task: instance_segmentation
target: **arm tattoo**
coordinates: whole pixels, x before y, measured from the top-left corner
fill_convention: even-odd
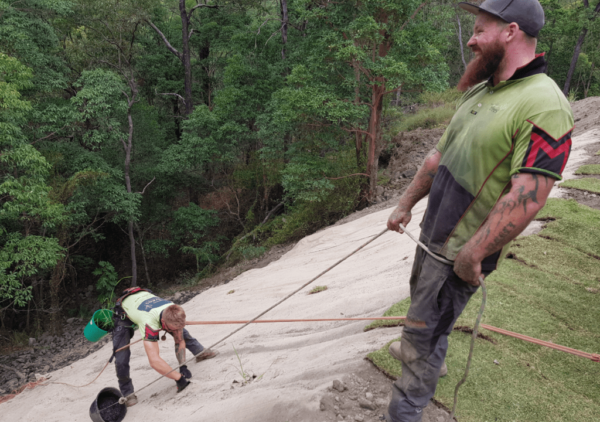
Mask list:
[[[184,364],[186,360],[185,357],[185,346],[182,346],[182,344],[180,342],[177,347],[178,347],[176,354],[177,359],[180,365]]]
[[[502,248],[510,239],[512,233],[516,227],[512,222],[509,222],[494,239],[491,243],[486,246],[486,254],[490,255],[495,252]]]

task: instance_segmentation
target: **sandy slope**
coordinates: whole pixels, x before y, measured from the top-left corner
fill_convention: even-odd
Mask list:
[[[255,325],[247,328],[219,347],[222,355],[210,361],[191,365],[195,383],[181,394],[176,395],[174,381],[163,379],[138,394],[141,404],[130,409],[126,420],[164,421],[176,416],[178,421],[310,421],[318,419],[320,394],[331,381],[351,372],[364,363],[363,356],[400,334],[398,329],[362,332],[365,323],[310,323]],[[264,268],[248,271],[229,283],[206,291],[185,305],[189,320],[219,320],[251,318],[356,248],[385,227],[390,210],[383,210],[350,223],[325,230],[304,239],[282,258]],[[415,246],[407,237],[392,233],[387,233],[314,284],[329,286],[327,291],[314,295],[301,292],[267,315],[272,318],[310,318],[346,316],[379,316],[391,304],[408,296],[408,280]],[[116,386],[114,371],[110,367],[95,384],[81,389],[52,384],[29,391],[2,405],[2,413],[14,421],[88,421],[88,408],[98,391],[105,386]],[[53,380],[80,385],[92,379],[110,355],[110,347],[106,346],[98,352],[52,374]],[[140,388],[156,378],[156,373],[149,367],[141,344],[132,347],[132,376],[136,389]],[[193,327],[189,330],[203,343],[208,346],[232,330],[233,326]],[[234,379],[241,380],[233,344],[240,355],[245,369],[263,377],[247,386],[232,388]],[[171,364],[176,363],[171,341],[161,343],[161,353]],[[426,205],[423,200],[416,208],[411,228],[415,233]]]
[[[140,404],[129,409],[126,421],[235,421],[318,421],[324,419],[318,407],[320,398],[331,382],[364,367],[364,356],[399,335],[399,329],[375,330],[366,333],[362,330],[366,323],[323,322],[311,323],[252,325],[218,347],[222,354],[211,361],[191,365],[194,384],[177,396],[174,381],[163,379],[138,393]],[[329,228],[304,239],[279,260],[264,268],[248,271],[227,284],[208,290],[185,305],[189,320],[216,320],[249,319],[274,303],[381,231],[391,210],[386,209],[345,224]],[[415,246],[409,238],[395,233],[386,234],[317,281],[314,285],[328,285],[327,291],[312,296],[301,292],[270,313],[265,318],[309,318],[351,316],[378,316],[393,303],[407,297],[409,275]],[[102,387],[117,385],[112,364],[94,385],[79,389],[53,384],[27,391],[1,406],[2,421],[89,421],[88,408]],[[110,345],[97,352],[52,374],[52,380],[81,385],[93,379],[110,355]],[[142,346],[132,346],[132,376],[137,390],[157,378],[157,374],[148,365]],[[600,130],[591,130],[575,138],[572,155],[565,173],[568,178],[586,157],[585,147],[600,140]],[[190,330],[206,347],[221,338],[236,326],[192,326]],[[240,381],[239,366],[233,347],[237,349],[245,369],[263,378],[242,387],[232,381]],[[416,235],[427,202],[422,201],[416,206],[410,228]],[[161,343],[161,353],[169,363],[175,364],[171,340]],[[560,195],[556,188],[552,195]]]

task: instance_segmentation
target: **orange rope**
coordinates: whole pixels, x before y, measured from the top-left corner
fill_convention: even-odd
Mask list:
[[[354,318],[334,318],[312,319],[292,319],[270,320],[259,320],[249,321],[245,320],[233,321],[186,321],[186,325],[209,325],[232,324],[245,324],[249,322],[256,323],[260,323],[303,322],[310,322],[333,321],[353,321],[376,320],[402,320],[406,319],[405,315],[400,317],[376,317]]]
[[[185,325],[210,325],[233,324],[246,324],[250,322],[255,323],[282,323],[305,322],[340,321],[354,321],[393,320],[405,320],[406,316],[398,317],[376,317],[354,318],[333,318],[311,319],[291,319],[269,320],[259,320],[249,321],[245,320],[231,321],[187,321]],[[500,334],[512,337],[535,344],[581,357],[600,363],[600,354],[589,353],[550,342],[541,340],[521,334],[484,324],[481,324],[481,327]]]

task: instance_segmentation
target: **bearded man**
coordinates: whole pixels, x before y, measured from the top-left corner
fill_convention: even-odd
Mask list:
[[[454,262],[453,266],[440,263],[421,249],[417,249],[410,281],[411,302],[401,340],[390,345],[390,354],[402,362],[402,377],[393,384],[393,393],[386,417],[390,422],[419,422],[423,411],[434,394],[439,377],[447,372],[444,362],[448,345],[448,337],[457,319],[480,284],[479,279],[496,269],[508,245],[534,218],[545,202],[556,180],[560,180],[570,152],[573,118],[570,106],[558,86],[545,74],[546,64],[542,54],[536,55],[536,37],[544,24],[544,12],[538,0],[487,0],[479,6],[460,2],[459,7],[477,15],[473,35],[468,43],[475,55],[457,87],[465,92],[447,129],[435,149],[430,152],[388,221],[388,229],[400,232],[399,224],[409,225],[412,207],[429,193],[429,203],[423,219],[420,240],[434,253]]]

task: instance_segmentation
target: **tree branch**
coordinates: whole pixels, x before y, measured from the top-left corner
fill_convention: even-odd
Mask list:
[[[136,192],[143,195],[144,194],[146,189],[149,185],[153,183],[153,182],[156,178],[155,176],[143,189],[141,192]]]
[[[176,93],[156,93],[159,95],[171,96],[175,96],[179,98],[184,104],[186,103],[184,98],[180,95]]]
[[[222,6],[215,5],[199,4],[195,5],[197,6],[192,7],[192,8],[188,14],[188,20],[191,19],[191,16],[194,11],[199,8],[204,8],[202,7],[208,8],[217,9]]]
[[[180,60],[182,61],[183,59],[181,53],[176,50],[169,42],[166,37],[150,20],[146,20],[146,21],[155,31],[161,38],[165,44],[168,49]]]
[[[405,22],[400,29],[400,31],[404,30],[404,29],[408,23],[414,19],[418,13],[428,2],[429,1],[424,1],[426,2],[421,3],[410,18],[406,21]]]

